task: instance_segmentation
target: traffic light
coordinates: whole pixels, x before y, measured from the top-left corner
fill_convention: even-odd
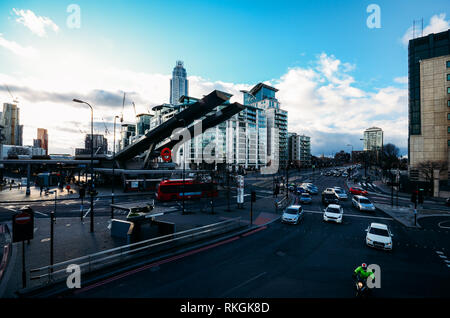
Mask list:
[[[423,204],[424,200],[424,192],[423,194],[424,190],[423,189],[419,189],[418,194],[418,202],[419,204]]]
[[[417,192],[415,191],[413,191],[411,198],[411,202],[413,203],[417,203]]]

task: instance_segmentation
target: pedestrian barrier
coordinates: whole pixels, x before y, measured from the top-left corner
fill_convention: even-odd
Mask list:
[[[241,221],[240,217],[212,224],[167,235],[107,250],[43,267],[30,270],[30,280],[46,280],[47,284],[65,280],[69,274],[66,270],[69,265],[74,264],[80,266],[81,274],[89,273],[107,266],[130,260],[134,258],[167,250],[214,236],[216,236],[249,225]]]

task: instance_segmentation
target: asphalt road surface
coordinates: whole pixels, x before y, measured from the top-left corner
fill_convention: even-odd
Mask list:
[[[322,207],[319,194],[310,206],[303,206],[306,213],[304,220],[298,225],[282,224],[278,221],[256,232],[235,237],[222,243],[213,245],[172,260],[149,265],[83,288],[71,296],[78,297],[261,297],[354,297],[355,293],[351,277],[353,270],[363,262],[380,266],[380,278],[381,288],[373,290],[373,297],[450,297],[450,266],[447,260],[450,255],[450,230],[435,226],[440,219],[423,221],[424,229],[410,229],[404,227],[378,209],[373,213],[360,212],[351,207],[350,201],[343,202],[344,212],[344,224],[323,223],[321,211]],[[387,224],[393,233],[394,250],[390,252],[373,249],[365,246],[365,230],[372,221]],[[326,187],[344,185],[344,178],[316,176],[315,183],[321,191]]]

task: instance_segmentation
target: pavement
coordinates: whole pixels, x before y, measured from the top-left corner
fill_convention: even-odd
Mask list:
[[[67,205],[58,203],[54,233],[54,263],[65,261],[127,244],[124,240],[111,237],[109,228],[110,222],[110,217],[97,212],[100,208],[96,206],[95,227],[94,233],[90,233],[89,209],[85,214],[83,220],[80,219],[80,212],[76,212],[76,217],[67,217],[63,210],[72,208],[71,201],[66,201]],[[187,212],[184,216],[181,212],[180,202],[174,202],[169,205],[157,205],[156,210],[171,212],[156,218],[160,220],[175,223],[177,232],[238,217],[241,217],[244,223],[250,223],[250,205],[248,194],[243,209],[237,209],[234,202],[230,205],[231,211],[227,211],[227,204],[224,204],[224,198],[215,199],[217,206],[211,209],[210,201],[204,200],[197,202],[186,201]],[[39,202],[38,215],[36,213],[34,239],[25,245],[27,280],[27,288],[37,286],[42,283],[36,280],[30,281],[29,276],[29,270],[50,265],[50,223],[49,212],[43,208],[53,209],[53,202]],[[17,297],[16,291],[22,290],[22,248],[21,243],[14,243],[12,247],[12,254],[7,269],[7,273],[0,282],[0,298],[10,298]],[[253,205],[253,225],[260,225],[268,223],[280,217],[280,211],[275,211],[274,199],[272,195],[262,192]],[[116,211],[115,218],[125,219],[127,213]],[[111,200],[105,200],[104,205],[108,216],[110,212],[109,204]],[[7,205],[2,205],[14,212],[21,204],[15,206]],[[132,197],[127,202],[143,198]],[[39,192],[31,198],[39,196]],[[104,202],[97,201],[96,205]],[[10,222],[3,223],[11,226]],[[75,204],[77,210],[79,205]]]

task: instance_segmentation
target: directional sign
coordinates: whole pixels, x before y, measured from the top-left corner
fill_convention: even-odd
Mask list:
[[[161,158],[162,156],[163,161],[168,162],[170,161],[172,156],[170,148],[166,148],[162,149],[161,154]]]

